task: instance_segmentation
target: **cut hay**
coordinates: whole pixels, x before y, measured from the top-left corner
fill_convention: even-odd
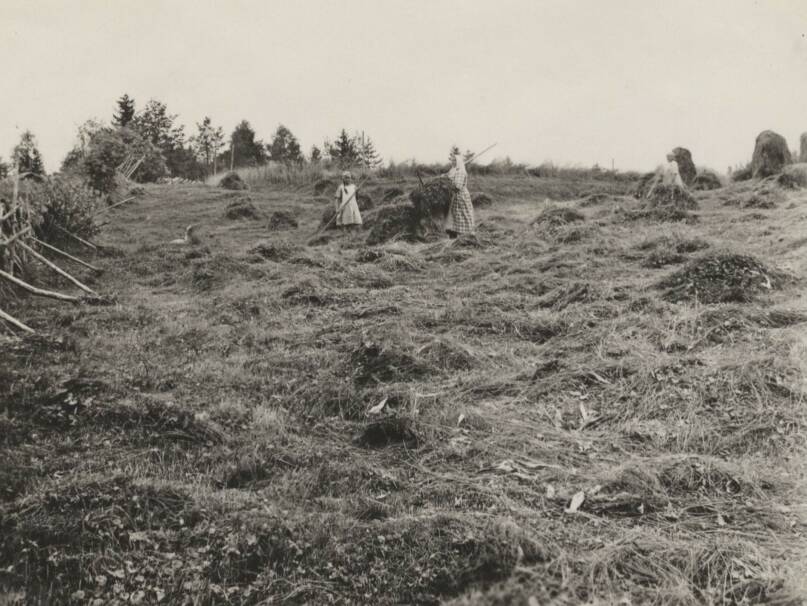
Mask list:
[[[655,287],[665,290],[663,298],[669,302],[698,301],[705,304],[734,302],[741,303],[751,302],[759,294],[782,288],[787,278],[783,273],[768,268],[760,261],[750,256],[726,253],[707,255],[694,261],[658,282]]]
[[[372,198],[369,194],[362,192],[358,192],[355,197],[356,199],[357,205],[360,211],[363,212],[373,209],[375,206],[374,202]]]
[[[302,250],[299,246],[287,242],[277,241],[264,241],[258,243],[248,251],[251,254],[256,255],[262,258],[278,262],[287,260],[291,258]]]
[[[258,219],[258,212],[256,208],[252,203],[250,197],[238,199],[228,204],[224,214],[225,218],[232,220],[247,219],[254,220]]]
[[[273,231],[282,230],[294,229],[298,228],[299,224],[296,218],[291,213],[284,211],[274,211],[270,217],[268,224],[268,229]]]
[[[247,185],[236,172],[230,172],[221,179],[219,183],[219,187],[229,190],[247,190],[248,186]]]
[[[383,192],[382,203],[386,203],[404,195],[405,191],[397,187],[392,187],[390,188],[385,188]]]
[[[777,177],[777,184],[784,188],[791,189],[807,188],[807,161],[787,166],[783,169],[782,174]]]
[[[577,210],[567,207],[549,207],[542,211],[536,218],[531,221],[530,225],[536,227],[544,228],[550,231],[567,225],[573,223],[585,221],[585,216]]]
[[[380,383],[390,383],[406,381],[425,376],[431,372],[431,368],[425,363],[394,345],[371,342],[363,342],[353,352],[351,356],[351,366],[354,370],[353,379],[357,387],[363,387]]]
[[[686,211],[698,208],[698,203],[686,189],[677,185],[672,185],[658,184],[649,190],[646,196],[646,206],[651,209],[660,207],[677,209]]]
[[[374,246],[388,241],[400,239],[406,241],[419,240],[421,231],[419,218],[416,210],[409,202],[401,202],[380,207],[367,216],[364,224],[370,226],[370,232],[366,241],[367,246]]]
[[[411,419],[406,417],[391,416],[380,420],[369,423],[353,441],[357,445],[366,448],[382,448],[397,444],[402,444],[407,448],[417,448],[420,441],[413,428],[414,424]]]
[[[714,173],[710,171],[702,171],[695,177],[691,185],[691,188],[696,191],[705,191],[718,189],[722,187],[722,184],[718,176]]]
[[[335,191],[336,187],[335,183],[330,179],[321,179],[314,184],[314,196],[320,196],[324,193],[332,190]]]

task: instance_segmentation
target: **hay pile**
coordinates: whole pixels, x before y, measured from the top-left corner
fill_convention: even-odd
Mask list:
[[[803,188],[807,187],[807,160],[802,162],[790,165],[785,167],[781,175],[777,176],[777,184],[784,188],[793,189]]]
[[[247,190],[248,187],[238,174],[234,172],[230,172],[223,177],[219,182],[219,186],[228,190]]]
[[[491,197],[484,193],[475,194],[472,198],[472,203],[474,208],[486,208],[492,206],[493,201],[492,201]]]
[[[328,191],[333,190],[335,191],[336,187],[335,183],[330,179],[321,179],[314,184],[314,195],[319,196]]]
[[[299,225],[297,219],[291,214],[285,211],[274,211],[270,217],[268,225],[268,229],[273,231],[277,230],[296,229]]]
[[[696,301],[707,304],[736,302],[742,303],[751,301],[759,294],[782,288],[787,276],[781,272],[768,268],[760,261],[751,256],[727,253],[717,253],[704,256],[693,261],[684,267],[659,281],[655,287],[665,290],[662,298],[671,302]]]
[[[766,130],[759,134],[756,140],[751,165],[752,174],[753,178],[762,178],[776,174],[782,171],[784,167],[792,162],[791,154],[786,141],[784,137],[770,130]]]
[[[254,220],[258,218],[258,211],[252,203],[250,197],[244,197],[233,201],[227,206],[224,217],[230,220],[245,219],[249,219]]]
[[[574,209],[566,207],[549,207],[540,213],[531,223],[532,226],[546,228],[544,229],[553,230],[565,226],[572,223],[584,221],[586,216]]]
[[[373,209],[375,205],[372,198],[369,194],[362,192],[357,192],[356,197],[357,204],[360,211],[362,212]]]
[[[351,366],[354,370],[353,380],[357,387],[364,387],[381,383],[389,383],[405,381],[424,376],[430,373],[432,369],[427,364],[410,354],[391,344],[385,345],[372,342],[362,342],[353,352],[351,356]]]
[[[722,183],[716,174],[710,171],[702,171],[696,175],[691,185],[692,189],[698,191],[712,190],[722,188]]]
[[[682,180],[686,186],[691,186],[695,179],[697,172],[690,152],[687,148],[677,147],[672,150],[672,155],[675,162],[677,163],[680,175]]]
[[[647,193],[646,200],[646,205],[650,208],[656,208],[660,207],[677,209],[682,210],[692,210],[698,208],[698,203],[686,189],[676,185],[671,185],[657,184]]]
[[[376,245],[394,238],[398,238],[409,241],[428,239],[442,232],[444,221],[454,195],[453,186],[447,178],[441,177],[427,183],[410,193],[408,202],[403,201],[383,206],[367,218],[366,224],[372,226],[367,241],[367,245]]]
[[[264,259],[268,259],[274,261],[286,261],[301,251],[301,247],[285,242],[276,242],[264,241],[258,243],[248,251],[251,255],[256,255]]]
[[[384,189],[382,198],[382,202],[388,202],[405,194],[403,190],[397,187],[393,187]]]

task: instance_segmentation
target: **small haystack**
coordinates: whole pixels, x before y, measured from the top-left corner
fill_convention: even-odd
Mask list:
[[[696,177],[697,172],[690,152],[688,149],[681,147],[676,147],[671,152],[674,160],[677,164],[681,178],[685,185],[688,186],[692,185]]]
[[[321,179],[314,184],[314,196],[319,196],[324,194],[327,192],[332,192],[336,191],[336,184],[330,179]]]
[[[554,229],[562,227],[572,223],[584,221],[586,217],[581,213],[573,208],[563,207],[548,207],[539,214],[531,223],[531,225],[550,229]]]
[[[247,185],[236,172],[229,172],[219,181],[219,186],[228,190],[247,190],[248,186]]]
[[[710,171],[704,170],[696,175],[691,185],[692,189],[698,191],[702,191],[718,189],[722,187],[722,184],[718,176],[714,173]]]
[[[290,213],[285,211],[274,211],[270,217],[268,225],[268,229],[274,231],[280,230],[295,229],[299,226],[297,219]]]
[[[786,141],[784,137],[770,130],[766,130],[759,134],[756,141],[751,163],[752,175],[755,178],[762,178],[776,174],[781,172],[784,167],[792,162],[791,154]]]
[[[677,185],[655,184],[647,194],[646,199],[646,205],[650,208],[656,208],[660,207],[687,210],[692,210],[698,208],[698,203],[686,189]]]
[[[357,192],[356,196],[356,200],[359,210],[363,212],[373,209],[375,205],[372,198],[369,194],[362,192]]]
[[[658,282],[655,287],[666,290],[662,297],[670,302],[697,301],[704,304],[721,303],[742,303],[751,301],[759,294],[781,288],[788,277],[781,272],[768,268],[760,261],[751,256],[727,253],[708,254],[695,260]]]
[[[472,196],[472,203],[474,208],[486,208],[492,206],[493,201],[491,197],[484,193],[480,193]]]
[[[258,218],[258,211],[252,203],[250,198],[247,196],[235,200],[228,205],[225,211],[225,218],[230,220],[247,219],[254,220]]]
[[[795,164],[789,165],[784,168],[782,174],[777,177],[777,184],[785,188],[791,189],[806,188],[807,186],[807,162],[801,162]]]

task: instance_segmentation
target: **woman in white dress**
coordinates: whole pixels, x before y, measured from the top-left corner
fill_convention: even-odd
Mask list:
[[[342,181],[337,190],[335,196],[335,209],[337,213],[336,224],[339,227],[347,227],[357,225],[362,225],[362,220],[356,198],[357,194],[356,186],[353,184],[352,174],[348,171],[342,172]]]
[[[452,182],[455,192],[451,202],[447,219],[446,232],[452,239],[462,234],[474,234],[475,227],[474,211],[470,194],[467,188],[468,176],[463,159],[458,153],[455,157],[455,165],[444,175]]]

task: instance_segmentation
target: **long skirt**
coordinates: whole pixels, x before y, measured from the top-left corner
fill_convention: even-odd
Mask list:
[[[448,219],[446,225],[446,230],[453,231],[459,234],[472,234],[475,230],[474,212],[470,194],[466,187],[457,193],[453,198],[449,208]]]

